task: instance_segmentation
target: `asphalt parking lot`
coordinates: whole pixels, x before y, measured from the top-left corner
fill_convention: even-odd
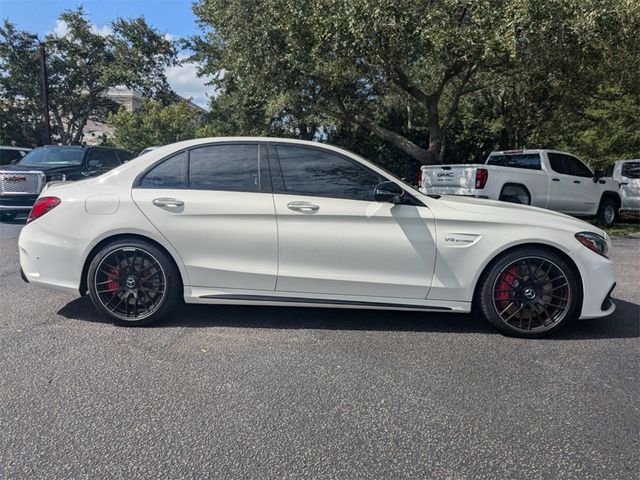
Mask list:
[[[614,239],[614,255],[619,277],[616,313],[608,318],[574,323],[553,339],[529,341],[502,337],[476,316],[396,312],[253,307],[188,306],[174,318],[150,328],[119,328],[102,321],[87,300],[31,287],[20,280],[17,253],[18,223],[0,225],[0,478],[400,478],[545,478],[614,479],[637,478],[640,473],[640,236]]]

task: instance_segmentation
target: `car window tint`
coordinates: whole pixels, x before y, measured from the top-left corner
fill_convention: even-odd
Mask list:
[[[11,164],[12,161],[17,161],[21,159],[23,155],[21,151],[18,150],[0,149],[0,165],[4,165]]]
[[[547,154],[549,159],[550,165],[552,170],[558,173],[563,174],[569,174],[564,161],[564,155],[556,153],[548,152]]]
[[[141,182],[141,186],[147,188],[186,188],[186,178],[187,156],[186,151],[173,156],[156,166],[144,176]]]
[[[354,161],[316,149],[281,145],[276,147],[283,178],[286,193],[303,195],[331,197],[369,201],[373,200],[375,187],[382,180],[378,175],[361,166]]]
[[[621,174],[625,177],[633,179],[640,179],[640,162],[627,162],[622,164]]]
[[[114,150],[104,149],[96,149],[98,148],[89,150],[87,157],[87,162],[92,161],[97,161],[101,163],[97,168],[107,169],[111,169],[117,167],[121,163]]]
[[[206,190],[259,192],[259,144],[233,144],[231,145],[215,145],[197,148],[190,150],[189,167],[189,188]]]
[[[540,154],[510,154],[508,155],[491,155],[487,161],[487,165],[494,165],[517,168],[536,170],[541,170]]]
[[[592,178],[593,174],[589,168],[577,158],[569,155],[564,155],[564,159],[567,171],[569,175]]]

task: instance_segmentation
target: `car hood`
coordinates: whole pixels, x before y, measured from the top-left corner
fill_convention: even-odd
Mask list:
[[[494,220],[523,225],[534,225],[552,227],[556,229],[574,232],[585,231],[593,232],[606,238],[606,233],[600,229],[589,223],[568,215],[541,208],[510,203],[501,201],[462,196],[444,195],[437,200],[439,204],[446,208],[466,213],[476,219]]]

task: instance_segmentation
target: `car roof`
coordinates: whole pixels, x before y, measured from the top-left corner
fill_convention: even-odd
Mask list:
[[[31,149],[26,147],[22,147],[6,146],[1,146],[0,144],[0,149],[5,150],[30,151]]]
[[[522,154],[538,154],[543,152],[563,154],[575,156],[577,155],[570,153],[552,149],[514,149],[512,150],[498,151],[494,151],[489,154],[492,155],[499,155]]]

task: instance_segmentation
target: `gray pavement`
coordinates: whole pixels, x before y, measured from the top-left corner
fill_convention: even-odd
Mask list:
[[[187,306],[172,319],[150,328],[121,328],[102,321],[87,299],[34,288],[20,281],[17,254],[17,237],[21,224],[0,224],[0,478],[155,478],[471,478],[531,478],[626,479],[640,476],[640,381],[640,237],[614,240],[619,285],[614,295],[619,309],[609,318],[573,323],[554,339],[524,340],[502,337],[476,316],[397,312],[254,307]]]

